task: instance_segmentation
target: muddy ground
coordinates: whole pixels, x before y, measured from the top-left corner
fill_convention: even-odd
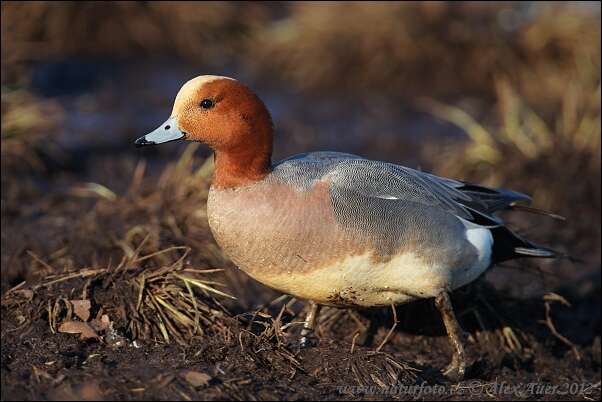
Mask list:
[[[334,63],[315,71],[325,45],[345,57],[348,30],[336,28],[307,38],[306,47],[280,41],[260,49],[255,42],[246,62],[209,63],[203,58],[190,60],[162,52],[163,41],[144,49],[148,35],[122,42],[123,52],[138,51],[132,60],[63,49],[65,42],[48,40],[49,55],[38,59],[3,57],[2,120],[1,289],[1,400],[200,400],[398,399],[501,400],[599,400],[601,375],[600,216],[600,108],[599,41],[595,71],[581,64],[575,79],[569,40],[591,29],[554,30],[555,25],[536,25],[523,39],[551,29],[550,44],[536,50],[520,49],[510,81],[499,80],[481,55],[494,43],[501,55],[513,56],[509,38],[493,36],[474,48],[453,22],[449,29],[458,34],[462,45],[443,43],[432,55],[425,45],[414,55],[398,54],[395,63],[417,63],[424,57],[430,70],[448,49],[454,55],[467,53],[484,62],[476,77],[459,59],[452,63],[435,81],[423,78],[419,67],[396,81],[397,69],[386,70],[360,43],[352,55],[354,71],[336,70]],[[325,309],[319,322],[317,346],[300,350],[296,347],[305,304],[258,284],[236,269],[215,244],[207,225],[205,203],[213,166],[208,148],[174,143],[158,148],[135,150],[131,142],[165,120],[180,83],[202,72],[239,76],[257,91],[272,112],[276,126],[275,159],[310,150],[336,150],[417,167],[443,175],[511,188],[533,194],[534,204],[566,217],[566,221],[516,211],[504,216],[521,233],[572,256],[554,261],[517,260],[491,269],[482,278],[451,295],[464,331],[470,363],[465,380],[455,384],[440,375],[452,353],[439,316],[430,299],[391,309],[359,310]],[[240,30],[236,17],[260,21],[291,17],[263,34],[276,35],[278,29],[313,32],[310,6],[266,8],[256,4],[236,13],[211,10],[212,29]],[[102,8],[138,22],[134,16],[150,7],[149,22],[166,10],[161,6],[130,6]],[[458,9],[445,18],[436,8],[407,14],[445,28],[438,18],[465,21]],[[395,24],[392,31],[364,32],[366,47],[388,35],[402,35]],[[283,73],[270,79],[257,72],[263,58],[277,62],[269,68]],[[97,5],[73,10],[81,18],[100,14]],[[543,127],[551,127],[533,142],[525,145],[524,138]],[[460,108],[446,109],[424,101],[425,96]],[[458,110],[478,118],[489,138]],[[101,32],[96,46],[111,48]],[[384,74],[394,81],[392,85],[380,81]],[[442,27],[439,35],[454,42]],[[213,40],[241,40],[226,35]],[[44,35],[32,27],[34,39]],[[9,31],[3,31],[3,52]],[[252,23],[244,29],[260,29]]]

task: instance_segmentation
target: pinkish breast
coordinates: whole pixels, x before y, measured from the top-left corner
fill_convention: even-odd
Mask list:
[[[327,184],[319,182],[307,190],[301,190],[282,184],[262,181],[246,187],[234,189],[219,189],[211,188],[207,202],[209,224],[216,240],[225,253],[239,267],[254,277],[268,273],[273,274],[280,274],[292,272],[306,272],[323,266],[334,259],[365,251],[339,228],[335,220]]]

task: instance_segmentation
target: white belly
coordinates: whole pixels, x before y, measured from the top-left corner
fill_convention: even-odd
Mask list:
[[[271,287],[299,298],[316,301],[321,304],[343,306],[362,306],[367,307],[406,303],[417,299],[434,297],[442,291],[462,286],[477,277],[486,267],[478,266],[453,269],[447,267],[427,265],[424,261],[411,254],[403,254],[387,262],[375,263],[370,255],[353,256],[323,268],[301,273],[291,271],[284,274],[271,275],[264,271],[251,274],[255,279]]]

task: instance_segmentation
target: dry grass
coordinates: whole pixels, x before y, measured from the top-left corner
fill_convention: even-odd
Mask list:
[[[231,315],[220,303],[218,298],[234,298],[218,288],[224,287],[212,278],[215,270],[194,268],[185,263],[189,250],[184,247],[172,247],[142,256],[138,254],[145,243],[141,243],[130,256],[124,256],[118,265],[101,268],[89,268],[49,275],[37,283],[27,286],[21,284],[18,288],[9,290],[3,297],[3,305],[10,316],[21,317],[16,321],[21,323],[16,330],[38,319],[41,312],[46,309],[45,318],[48,322],[51,332],[55,333],[61,322],[69,322],[74,318],[72,308],[73,300],[91,300],[92,311],[97,312],[97,320],[105,313],[111,322],[111,328],[133,340],[187,343],[196,337],[201,337],[208,332],[221,337],[226,341],[232,337],[227,320]],[[145,267],[159,263],[162,258],[183,250],[182,255],[170,264],[153,269]],[[21,308],[24,301],[34,304],[27,306],[28,314]]]
[[[62,122],[63,117],[61,108],[55,101],[40,99],[24,89],[10,89],[2,86],[1,105],[1,151],[2,171],[6,169],[13,172],[38,171],[44,171],[44,167],[36,153],[40,146],[40,142],[44,142],[44,149],[49,152],[53,151],[52,137]]]
[[[195,250],[189,258],[196,266],[224,267],[224,259],[212,240],[206,219],[205,206],[211,171],[211,159],[203,166],[203,160],[194,156],[196,144],[190,146],[177,161],[170,163],[158,178],[145,175],[146,163],[140,162],[131,172],[131,180],[125,193],[119,194],[106,186],[98,183],[85,182],[73,185],[63,193],[61,200],[74,205],[90,205],[87,209],[73,214],[65,212],[70,232],[65,234],[68,247],[61,253],[46,249],[45,255],[54,257],[49,260],[50,264],[74,267],[87,263],[105,265],[122,254],[131,258],[142,240],[141,254],[149,254],[174,246],[185,246]],[[152,263],[167,265],[169,261],[168,255],[158,255]]]
[[[136,169],[130,191],[124,196],[117,196],[105,187],[98,185],[90,185],[72,190],[75,197],[94,197],[99,199],[92,210],[79,222],[74,222],[73,236],[80,248],[112,251],[111,255],[123,254],[116,266],[109,261],[102,265],[81,269],[77,268],[78,257],[64,249],[50,254],[48,263],[30,251],[30,257],[44,268],[38,274],[43,277],[36,283],[5,293],[6,303],[21,303],[13,297],[27,289],[27,299],[51,306],[47,318],[53,330],[59,321],[72,319],[59,300],[71,300],[75,294],[84,301],[93,298],[95,306],[107,312],[111,320],[131,339],[174,341],[185,343],[209,330],[213,334],[220,333],[226,340],[231,334],[223,320],[232,316],[217,299],[234,299],[215,276],[222,271],[207,263],[214,257],[208,239],[208,235],[205,221],[195,225],[193,216],[200,214],[202,218],[206,193],[206,165],[191,174],[195,146],[191,146],[177,162],[167,168],[150,196],[142,187],[143,164]],[[121,226],[106,228],[105,214],[108,210],[119,213]],[[189,230],[201,233],[202,239],[192,236],[184,243],[183,238]],[[139,221],[141,214],[146,213],[160,219]],[[191,262],[190,246],[197,247],[195,251],[197,265]],[[172,238],[166,240],[164,234],[166,226]],[[177,226],[187,221],[187,227]]]
[[[491,185],[501,185],[505,171],[497,168],[507,162],[508,155],[512,155],[513,159],[525,162],[544,159],[550,154],[565,153],[573,159],[582,159],[585,167],[592,173],[599,167],[600,155],[600,86],[576,92],[571,83],[567,84],[568,90],[554,121],[550,125],[522,99],[506,80],[499,80],[496,85],[497,105],[496,121],[489,130],[461,109],[425,99],[422,104],[436,116],[462,128],[470,139],[465,148],[462,157],[463,165],[453,158],[440,158],[448,163],[447,168],[454,166],[471,171],[470,176],[477,175],[487,179]],[[537,188],[536,192],[546,192],[545,188]],[[545,193],[543,199],[551,199]]]
[[[438,96],[479,94],[492,96],[494,81],[499,74],[508,75],[514,79],[546,80],[544,88],[556,89],[561,82],[549,78],[551,73],[571,71],[577,61],[583,69],[599,69],[600,25],[595,14],[586,15],[566,6],[540,6],[515,3],[468,3],[455,4],[443,2],[413,3],[361,3],[296,3],[287,18],[274,23],[261,32],[249,47],[257,71],[270,76],[284,77],[287,83],[306,91],[319,93],[326,90],[341,91],[367,95],[375,94],[403,98],[424,95]],[[542,86],[533,82],[530,95],[541,97]],[[262,60],[270,60],[267,66]]]
[[[62,108],[54,101],[39,98],[24,89],[10,89],[3,86],[1,98],[1,118],[0,157],[2,196],[2,208],[3,217],[10,205],[17,206],[24,197],[37,197],[40,192],[38,187],[35,183],[35,174],[44,174],[48,171],[44,158],[49,157],[59,161],[62,153],[56,142],[57,132],[63,121]]]
[[[89,2],[85,3],[67,2],[60,4],[42,1],[26,3],[8,2],[2,3],[2,83],[13,82],[26,82],[30,65],[39,61],[77,57],[124,59],[159,55],[168,58],[178,57],[186,60],[214,65],[219,65],[236,55],[238,45],[249,30],[261,24],[266,18],[265,7],[261,5],[246,5],[224,2],[193,3],[189,2]]]
[[[526,98],[545,102],[541,89],[560,95],[564,80],[558,80],[560,71],[566,77],[578,62],[580,70],[599,71],[600,24],[597,13],[566,5],[542,5],[514,3],[381,2],[363,3],[321,3],[303,2],[282,4],[209,2],[204,4],[185,2],[151,2],[68,3],[58,6],[49,2],[21,3],[9,2],[2,5],[2,83],[27,82],[29,67],[36,62],[74,57],[90,57],[95,59],[170,58],[176,56],[186,61],[217,68],[233,61],[269,81],[285,82],[295,88],[318,94],[328,90],[385,95],[401,98],[426,94],[439,96],[476,94],[493,96],[495,79],[501,74],[511,77],[513,81],[532,82]]]

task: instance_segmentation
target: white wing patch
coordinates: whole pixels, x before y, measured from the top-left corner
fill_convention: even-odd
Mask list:
[[[484,265],[485,270],[491,262],[491,258],[493,243],[493,237],[491,231],[487,228],[477,225],[462,218],[458,217],[466,227],[466,232],[465,234],[467,239],[476,249],[478,253],[478,265],[480,266]]]
[[[478,251],[480,261],[485,262],[487,266],[491,261],[491,257],[493,242],[493,238],[490,230],[485,228],[473,228],[471,229],[467,229],[466,234],[467,239],[473,244]]]

